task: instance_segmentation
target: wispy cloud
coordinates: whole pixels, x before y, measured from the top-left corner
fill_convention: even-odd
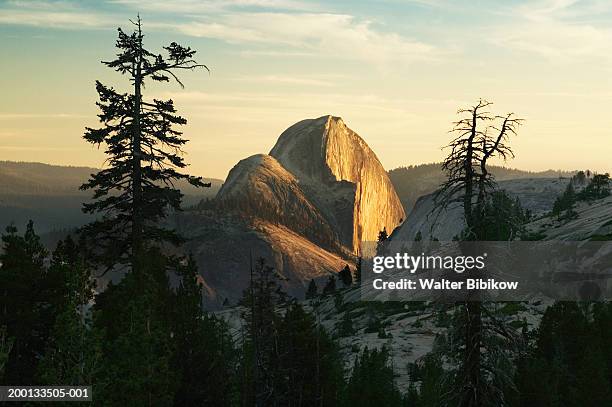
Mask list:
[[[392,62],[411,62],[421,60],[433,60],[440,56],[440,52],[434,45],[406,37],[394,32],[385,32],[375,28],[371,21],[359,19],[349,14],[260,12],[256,13],[237,13],[215,17],[215,21],[195,21],[176,25],[177,29],[187,35],[218,39],[232,43],[249,44],[272,44],[286,47],[291,50],[298,50],[325,57],[364,60],[383,65]]]
[[[333,78],[327,79],[320,77],[297,76],[285,75],[257,75],[255,76],[239,76],[233,79],[246,82],[263,82],[277,84],[297,85],[304,86],[329,87],[334,85]]]
[[[8,12],[4,10],[0,14],[0,24],[27,25],[31,26],[70,29],[107,27],[113,24],[113,19],[93,14],[78,12],[60,12],[45,10],[46,11],[36,10],[11,10]]]
[[[312,57],[316,54],[312,52],[298,51],[294,51],[288,50],[284,51],[282,50],[278,51],[267,49],[269,50],[244,50],[238,52],[240,56],[247,57],[270,57],[291,58],[300,57],[298,58],[307,57]]]
[[[515,50],[537,54],[547,58],[569,60],[577,58],[591,58],[608,60],[612,59],[612,30],[607,22],[601,24],[601,15],[612,11],[612,6],[611,2],[567,0],[546,0],[542,1],[525,3],[505,11],[510,18],[508,24],[501,25],[492,35],[491,40],[498,45]]]
[[[136,11],[142,8],[159,12],[151,15],[146,22],[148,29],[177,31],[188,36],[214,39],[233,44],[241,44],[251,48],[248,52],[256,52],[299,53],[306,57],[341,58],[347,60],[357,60],[380,66],[388,66],[392,64],[437,59],[441,53],[437,46],[390,31],[385,31],[368,20],[348,14],[303,11],[319,7],[292,0],[217,0],[209,2],[186,0],[171,2],[156,0],[113,0]],[[6,7],[0,6],[0,24],[10,24],[69,29],[88,29],[106,27],[114,27],[119,19],[117,14],[99,9],[86,9],[82,3],[53,2],[54,8],[38,2],[10,2]],[[122,13],[127,12],[123,6]]]
[[[89,116],[84,115],[67,113],[4,113],[0,112],[0,120],[5,120],[28,119],[55,119],[78,118],[84,118]]]
[[[170,13],[194,13],[199,14],[203,13],[218,12],[249,8],[271,9],[278,10],[309,10],[311,11],[321,9],[316,3],[291,0],[210,0],[206,1],[198,0],[175,0],[171,1],[161,0],[112,0],[109,2],[125,6],[129,6],[140,10],[155,11]]]
[[[112,26],[116,20],[110,15],[85,9],[74,3],[62,1],[52,1],[48,2],[36,1],[9,1],[0,7],[0,24],[23,25],[30,26],[54,28],[69,29],[98,28]]]

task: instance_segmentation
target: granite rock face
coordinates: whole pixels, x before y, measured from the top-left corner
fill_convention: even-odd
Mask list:
[[[450,241],[464,229],[465,225],[462,207],[458,204],[454,204],[440,211],[436,210],[434,199],[435,192],[419,198],[404,223],[393,232],[391,238],[397,241],[413,241],[419,232],[424,240],[437,239],[443,241]],[[530,210],[534,215],[539,216],[552,209],[554,201],[567,187],[568,179],[555,178],[526,178],[498,181],[499,190],[503,190],[513,198],[518,198],[524,208]]]
[[[282,278],[281,283],[285,292],[294,297],[303,298],[307,286],[312,278],[321,289],[329,276],[338,272],[347,264],[354,268],[354,261],[336,253],[326,250],[313,242],[281,225],[259,219],[248,219],[237,216],[233,213],[221,215],[215,211],[203,211],[199,213],[191,213],[186,211],[175,215],[175,226],[187,240],[185,249],[195,257],[203,286],[204,302],[207,309],[220,309],[227,298],[230,305],[235,305],[249,284],[251,266],[260,258],[264,258],[267,265],[272,266]]]
[[[311,241],[329,250],[339,251],[341,247],[338,243],[338,235],[317,207],[313,205],[305,194],[296,178],[290,173],[274,158],[268,155],[258,154],[242,160],[230,170],[226,181],[217,195],[216,201],[226,210],[236,211],[249,217],[263,220],[282,225],[296,232]]]
[[[354,253],[358,254],[361,241],[376,241],[379,232],[384,228],[390,232],[403,221],[406,215],[387,173],[374,153],[360,136],[345,125],[340,117],[324,116],[319,118],[300,121],[283,132],[269,154],[274,157],[290,172],[296,177],[306,194],[337,229],[342,243]]]
[[[188,248],[196,256],[209,301],[217,305],[226,298],[235,301],[247,286],[251,259],[263,256],[286,280],[286,291],[299,297],[311,279],[326,279],[330,274],[337,273],[348,263],[353,269],[362,241],[374,241],[382,228],[390,232],[405,218],[404,210],[385,170],[374,153],[363,140],[337,117],[324,116],[320,118],[300,121],[283,132],[269,155],[259,154],[243,159],[231,169],[226,180],[213,202],[213,209],[181,215],[177,226],[191,241]]]

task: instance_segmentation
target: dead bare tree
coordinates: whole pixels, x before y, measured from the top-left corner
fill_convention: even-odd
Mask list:
[[[487,201],[496,187],[494,176],[487,170],[488,160],[496,157],[504,160],[515,156],[508,144],[509,136],[515,135],[522,120],[514,117],[512,113],[502,116],[493,115],[489,110],[492,103],[481,99],[477,104],[465,109],[460,109],[457,113],[465,116],[453,123],[451,133],[455,136],[446,147],[451,150],[441,166],[448,176],[435,196],[435,206],[437,211],[443,210],[454,204],[462,205],[465,222],[465,228],[458,240],[473,241],[485,240],[487,224],[485,213],[487,206]],[[478,407],[483,404],[484,384],[482,378],[481,356],[483,335],[482,305],[478,292],[464,303],[460,304],[464,312],[464,338],[465,344],[459,394],[460,406]]]

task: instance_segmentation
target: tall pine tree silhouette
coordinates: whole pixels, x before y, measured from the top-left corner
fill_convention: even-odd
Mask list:
[[[168,271],[187,279],[195,276],[182,276],[180,258],[167,254],[166,244],[179,244],[183,240],[177,233],[162,226],[163,220],[170,211],[179,211],[182,195],[176,187],[176,181],[186,181],[195,186],[205,186],[201,179],[181,172],[186,166],[182,157],[183,147],[187,141],[178,129],[187,121],[177,113],[172,100],[144,100],[145,83],[174,81],[183,86],[176,73],[203,67],[194,60],[195,51],[172,42],[164,48],[164,55],[153,53],[144,47],[141,19],[137,18],[134,33],[128,34],[119,29],[116,45],[118,51],[115,59],[104,64],[128,78],[132,89],[124,94],[97,81],[100,128],[87,128],[84,139],[98,147],[104,143],[108,166],[93,176],[81,189],[94,191],[93,202],[84,205],[85,212],[97,215],[98,219],[81,230],[94,259],[106,271],[124,269],[128,272],[118,285],[109,284],[105,291],[97,295],[94,310],[94,325],[105,332],[103,364],[98,382],[101,398],[111,405],[169,405],[174,401],[176,388],[183,390],[187,384],[174,362],[177,354],[174,350],[182,326],[173,324],[174,291],[170,288]],[[186,297],[189,293],[179,290],[178,296]]]
[[[84,204],[83,212],[101,215],[99,219],[84,228],[85,236],[95,239],[98,259],[109,270],[118,265],[127,265],[134,271],[138,271],[138,260],[151,243],[178,243],[182,240],[176,233],[159,226],[159,221],[166,216],[169,210],[180,210],[181,193],[175,186],[175,181],[184,180],[197,187],[208,186],[198,177],[194,177],[180,172],[186,165],[182,157],[182,147],[187,141],[177,127],[186,124],[186,119],[177,114],[172,100],[144,100],[143,91],[146,81],[165,82],[172,80],[183,86],[175,72],[207,67],[194,61],[195,51],[172,42],[164,48],[166,55],[153,53],[144,47],[141,19],[137,18],[135,31],[129,35],[119,28],[116,46],[118,52],[116,58],[103,64],[128,77],[131,87],[131,92],[122,93],[97,81],[95,85],[100,98],[97,104],[100,109],[99,119],[102,125],[98,128],[87,128],[84,138],[89,143],[106,146],[107,167],[91,177],[89,181],[81,186],[82,190],[94,190],[93,202]]]

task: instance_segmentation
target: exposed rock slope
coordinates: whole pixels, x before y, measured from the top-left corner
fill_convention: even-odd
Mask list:
[[[546,216],[535,220],[526,226],[528,231],[539,236],[541,240],[554,240],[575,241],[598,240],[612,240],[612,196],[590,202],[578,201],[573,208],[576,213],[575,218],[567,220],[559,220],[552,216]]]
[[[435,238],[447,242],[460,233],[464,226],[462,209],[456,205],[439,212],[434,211],[434,194],[428,194],[418,199],[405,222],[392,233],[393,240],[403,240],[408,241],[413,240],[419,231],[424,239]],[[558,178],[524,178],[526,179],[505,180],[498,183],[500,189],[505,190],[510,196],[519,198],[523,207],[530,210],[535,216],[551,209],[555,200],[567,186],[568,179]]]
[[[281,136],[269,155],[258,154],[240,161],[229,173],[227,179],[209,208],[201,212],[193,211],[177,217],[177,225],[191,241],[189,248],[196,256],[204,281],[210,289],[206,291],[212,304],[218,305],[227,297],[234,303],[248,283],[251,259],[263,257],[287,278],[286,288],[292,295],[301,296],[311,278],[326,278],[329,274],[339,272],[346,264],[353,265],[362,240],[375,240],[381,229],[393,230],[405,216],[404,210],[384,169],[374,153],[361,138],[336,117],[326,116],[320,118],[302,121],[288,128]]]
[[[295,177],[279,164],[276,159],[268,155],[258,154],[240,161],[229,173],[226,181],[217,196],[217,202],[226,210],[237,210],[252,217],[283,225],[301,234],[310,240],[330,250],[340,250],[337,234],[318,209],[308,200]]]
[[[289,171],[294,174],[309,196],[326,215],[332,224],[337,225],[342,240],[353,252],[358,253],[361,241],[375,241],[379,231],[385,228],[391,232],[405,217],[405,212],[390,180],[380,161],[362,138],[346,126],[340,117],[324,116],[319,118],[300,121],[283,132],[269,154],[274,157]]]
[[[266,264],[275,268],[284,279],[283,284],[286,292],[299,298],[303,297],[306,285],[312,279],[321,279],[339,271],[347,264],[352,264],[351,260],[324,249],[302,236],[281,225],[277,225],[268,221],[242,219],[232,215],[220,216],[214,211],[204,211],[200,213],[186,212],[176,215],[175,222],[176,227],[188,240],[185,248],[195,256],[205,289],[205,303],[208,308],[219,308],[226,298],[232,304],[236,303],[249,283],[251,265],[260,258],[265,258]]]

